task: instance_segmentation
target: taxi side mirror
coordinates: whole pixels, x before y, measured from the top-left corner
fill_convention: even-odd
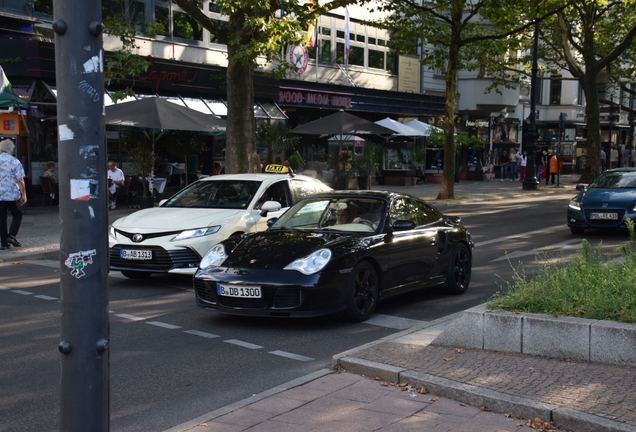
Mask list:
[[[266,201],[261,207],[261,211],[260,215],[263,217],[267,216],[268,212],[272,212],[279,211],[282,207],[280,203],[276,201]]]

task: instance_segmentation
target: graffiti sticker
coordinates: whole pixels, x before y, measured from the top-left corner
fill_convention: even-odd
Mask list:
[[[83,251],[70,254],[65,261],[65,265],[71,270],[70,274],[75,277],[79,279],[85,275],[84,268],[88,265],[94,263],[92,258],[96,253],[96,249],[87,251]]]

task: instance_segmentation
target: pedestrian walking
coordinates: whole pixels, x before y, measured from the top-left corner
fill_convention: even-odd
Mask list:
[[[610,169],[615,169],[618,165],[618,151],[616,145],[614,145],[611,150],[610,153]]]
[[[500,162],[501,176],[501,181],[504,181],[508,176],[507,174],[509,162],[509,157],[506,151],[503,151],[499,162]]]
[[[554,185],[555,183],[556,175],[558,172],[558,160],[556,155],[552,155],[552,151],[548,149],[548,167],[546,175],[546,185],[548,185],[548,182],[551,177],[551,184]]]
[[[527,152],[524,150],[522,154],[519,158],[520,170],[520,181],[523,182],[526,176],[527,162],[528,158],[527,156]]]
[[[519,157],[520,157],[517,153],[515,148],[511,148],[510,151],[510,171],[511,181],[515,181],[517,179],[518,173],[518,167]]]
[[[541,149],[541,147],[537,147],[537,148],[534,153],[534,165],[537,169],[537,175],[536,173],[537,180],[540,184],[541,182],[541,170],[543,169],[544,159],[545,161],[545,156],[543,156],[543,152]]]
[[[630,167],[630,151],[626,145],[622,152],[622,156],[621,165],[623,167]]]
[[[114,161],[110,160],[108,162],[108,172],[107,170],[108,178],[109,202],[109,208],[113,211],[116,207],[116,193],[118,188],[123,185],[125,181],[125,177],[123,171],[117,167]]]
[[[494,158],[492,150],[489,150],[488,153],[485,158],[483,166],[485,167],[486,171],[486,180],[490,182],[493,178],[494,162]]]
[[[0,141],[0,250],[6,250],[11,246],[18,247],[22,244],[16,239],[20,226],[22,218],[22,208],[27,202],[24,179],[25,175],[23,167],[19,160],[12,156],[15,146],[11,140],[7,139]],[[12,220],[11,225],[7,231],[7,221],[8,211],[11,212]]]
[[[602,147],[601,148],[601,156],[600,154],[601,162],[601,166],[602,172],[605,171],[606,167],[606,153]]]

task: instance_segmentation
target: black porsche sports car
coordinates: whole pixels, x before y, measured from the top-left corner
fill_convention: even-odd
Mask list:
[[[212,247],[204,257],[194,278],[197,306],[235,315],[286,317],[309,317],[343,312],[350,321],[364,321],[371,316],[379,300],[415,289],[434,286],[445,286],[449,293],[458,294],[465,292],[469,285],[474,244],[468,231],[460,225],[458,218],[444,215],[434,207],[410,195],[381,191],[337,191],[310,196],[300,201],[272,223],[267,231],[231,238]]]

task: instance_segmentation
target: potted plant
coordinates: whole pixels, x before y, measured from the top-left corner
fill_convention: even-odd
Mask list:
[[[352,171],[352,152],[347,150],[341,150],[333,153],[329,156],[329,167],[334,171],[334,188],[343,190],[347,188],[348,180]]]
[[[355,173],[357,177],[358,185],[359,189],[368,190],[370,182],[369,181],[370,176],[375,173],[377,169],[373,156],[372,152],[365,152],[365,154],[361,156],[354,157],[352,163],[352,168]]]
[[[130,161],[135,165],[141,177],[142,196],[139,204],[141,208],[149,208],[154,206],[154,200],[152,196],[149,196],[146,179],[152,171],[155,159],[153,149],[153,145],[150,139],[138,133],[134,133],[128,136],[126,147]]]
[[[371,160],[374,166],[373,172],[371,172],[369,180],[370,184],[377,184],[384,185],[384,177],[381,172],[380,167],[382,163],[383,151],[383,147],[379,144],[372,142],[366,142],[364,150],[365,156],[368,156]]]

